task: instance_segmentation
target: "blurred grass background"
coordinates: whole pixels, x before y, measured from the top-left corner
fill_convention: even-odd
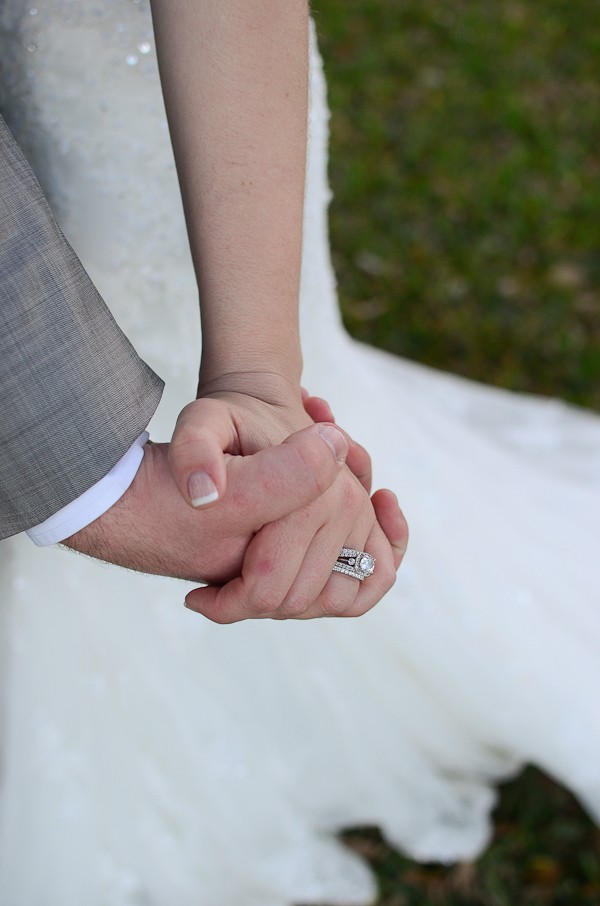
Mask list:
[[[558,396],[600,410],[600,5],[594,0],[452,0],[313,0],[313,10],[326,69],[332,110],[330,179],[335,196],[331,211],[331,236],[342,309],[347,326],[357,338],[427,364],[513,389]],[[348,832],[347,843],[367,857],[378,874],[381,906],[600,906],[600,833],[566,790],[532,768],[501,790],[492,845],[475,865],[421,866],[388,849],[375,828]]]
[[[330,179],[334,193],[330,227],[345,321],[354,335],[406,357],[509,388],[555,395],[600,409],[600,5],[594,0],[452,0],[345,0],[314,0],[313,8],[328,79],[332,119]]]

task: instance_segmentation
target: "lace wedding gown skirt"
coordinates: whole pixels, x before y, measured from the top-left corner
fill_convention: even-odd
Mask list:
[[[600,424],[597,418],[556,402],[509,394],[391,357],[350,340],[340,325],[327,241],[326,102],[320,61],[312,44],[310,140],[302,294],[305,385],[329,399],[340,422],[371,450],[378,484],[397,489],[411,527],[411,544],[396,586],[377,608],[362,620],[214,625],[183,609],[184,584],[130,574],[55,549],[39,550],[21,537],[0,545],[2,670],[0,826],[0,901],[10,906],[280,906],[300,902],[369,903],[375,887],[366,866],[335,842],[335,830],[359,823],[377,823],[392,842],[420,859],[454,859],[476,855],[487,843],[494,782],[531,760],[570,787],[593,814],[600,817],[600,585],[597,550],[600,525]],[[11,0],[1,13],[0,56],[6,116],[37,170],[63,227],[126,333],[168,386],[152,428],[154,438],[169,438],[178,411],[194,394],[199,345],[195,289],[156,69],[149,14],[145,1],[41,2],[35,7]]]

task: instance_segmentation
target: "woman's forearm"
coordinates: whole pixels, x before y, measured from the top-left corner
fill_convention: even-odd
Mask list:
[[[298,335],[298,303],[306,147],[308,43],[308,7],[306,0],[151,0],[161,77],[200,295],[203,338],[202,377],[207,379],[233,371],[273,371],[297,382],[302,367]]]

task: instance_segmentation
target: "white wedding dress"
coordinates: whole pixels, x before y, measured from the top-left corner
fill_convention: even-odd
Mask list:
[[[378,824],[391,842],[418,858],[450,860],[476,855],[487,843],[494,782],[532,761],[573,790],[592,814],[600,818],[600,568],[600,419],[557,402],[510,394],[432,370],[354,343],[341,328],[328,249],[326,163],[327,110],[321,66],[313,44],[310,139],[302,297],[305,385],[329,399],[338,418],[373,454],[377,484],[396,488],[411,527],[411,544],[395,588],[373,612],[359,621],[256,622],[220,628],[185,610],[183,583],[129,574],[56,549],[38,550],[23,536],[0,545],[2,673],[0,824],[0,901],[7,906],[284,906],[299,903],[369,904],[375,888],[368,868],[335,840],[335,830],[360,823]],[[168,385],[151,430],[156,439],[168,439],[178,410],[194,396],[199,346],[196,294],[157,74],[151,25],[146,0],[6,1],[0,15],[0,62],[6,116],[37,170],[61,224],[126,333]]]

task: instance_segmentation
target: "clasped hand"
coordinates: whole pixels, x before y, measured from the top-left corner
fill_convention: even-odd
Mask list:
[[[392,492],[383,490],[369,498],[370,460],[367,453],[334,424],[328,406],[321,400],[273,389],[271,380],[243,380],[244,391],[232,388],[232,380],[203,390],[204,396],[185,407],[179,417],[171,444],[147,444],[143,461],[131,487],[108,512],[64,542],[69,547],[131,569],[208,583],[186,595],[187,606],[219,624],[250,618],[305,619],[320,616],[359,616],[375,605],[392,585],[406,546],[408,529]],[[367,551],[376,558],[375,573],[363,582],[331,571],[342,546]]]
[[[190,502],[207,500],[206,513],[227,508],[235,501],[241,512],[249,513],[258,502],[275,498],[289,511],[263,525],[249,543],[238,575],[188,594],[187,606],[218,622],[231,622],[249,617],[302,618],[331,615],[359,616],[375,605],[393,584],[407,543],[407,526],[392,492],[381,490],[370,499],[370,459],[366,451],[331,423],[334,419],[325,401],[303,395],[275,374],[224,375],[200,387],[201,396],[180,413],[169,451],[169,462],[183,498]],[[257,499],[251,500],[230,486],[230,456],[254,457],[271,450],[271,456],[282,455],[281,443],[296,443],[304,466],[276,476],[265,470],[260,474]],[[376,572],[364,582],[331,571],[342,546],[367,551],[376,558]],[[320,423],[316,431],[329,446],[337,469],[332,469],[332,461],[318,474],[320,467],[315,459],[306,470],[309,436],[314,435],[313,420]],[[292,486],[312,496],[303,506],[290,507]]]

